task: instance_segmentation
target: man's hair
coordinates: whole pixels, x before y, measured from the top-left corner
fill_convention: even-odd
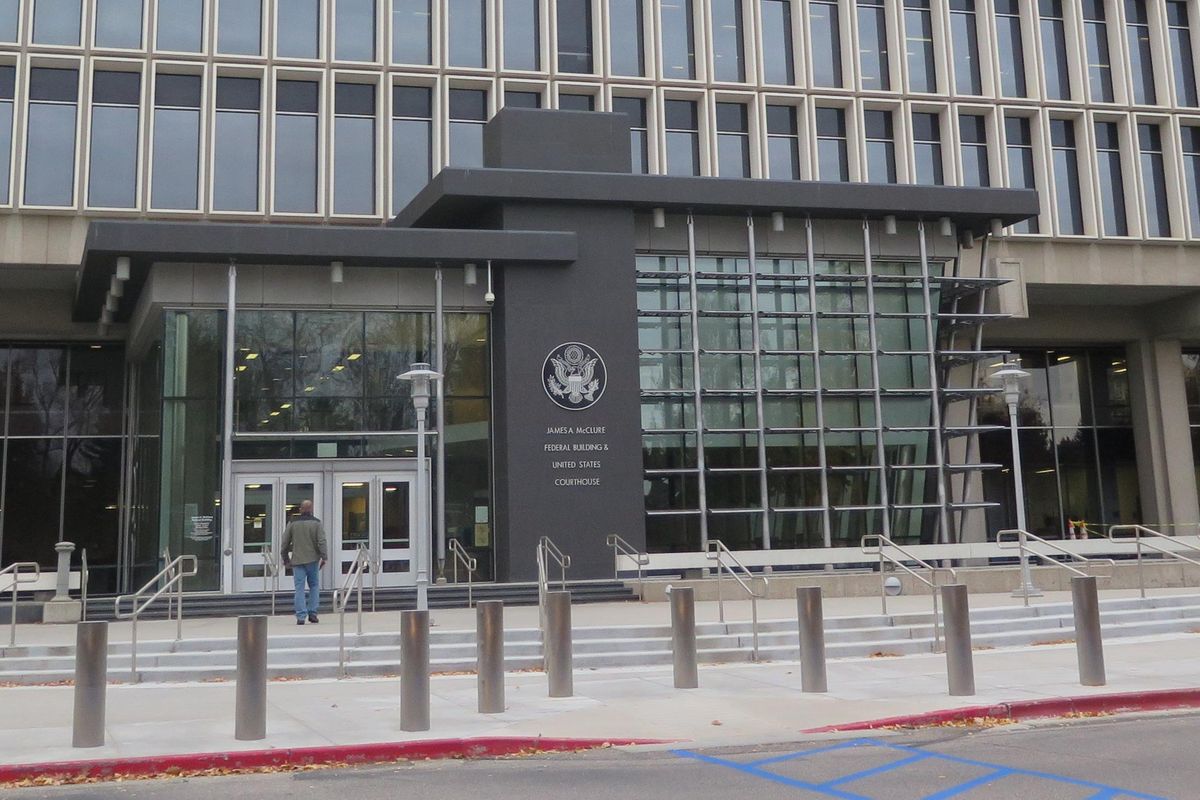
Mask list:
[[[311,513],[313,510],[313,501],[308,499],[302,501],[299,508],[299,512],[302,514]]]

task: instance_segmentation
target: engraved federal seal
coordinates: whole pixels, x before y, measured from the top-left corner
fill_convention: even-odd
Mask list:
[[[603,359],[595,349],[588,345],[578,342],[566,342],[551,350],[544,361],[543,370],[543,384],[548,397],[557,405],[567,410],[578,411],[590,408],[601,398],[607,383],[607,374]]]

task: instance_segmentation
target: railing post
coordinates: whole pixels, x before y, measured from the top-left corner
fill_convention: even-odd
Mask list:
[[[235,739],[240,740],[258,740],[266,737],[267,674],[267,616],[256,615],[239,617],[237,629],[237,658],[235,720]]]
[[[674,687],[678,689],[698,688],[698,676],[694,588],[672,588],[670,595]]]
[[[104,746],[105,741],[105,723],[106,707],[108,622],[95,621],[77,623],[72,747],[81,748]]]
[[[947,667],[948,688],[950,696],[973,696],[975,692],[969,610],[968,592],[966,584],[948,584],[941,587],[944,614],[945,648]]]
[[[410,732],[430,730],[429,624],[429,615],[427,610],[401,612],[401,729]]]
[[[571,697],[573,693],[573,670],[571,616],[571,593],[566,591],[546,593],[546,612],[547,620],[544,647],[550,697]]]
[[[478,712],[483,714],[502,713],[505,709],[504,646],[503,637],[503,600],[483,600],[476,606],[477,628],[477,678]]]
[[[829,691],[827,685],[822,594],[821,587],[797,587],[796,591],[798,614],[802,691],[821,693]]]
[[[1141,599],[1145,599],[1146,595],[1143,567],[1143,558],[1141,536],[1141,531],[1135,527],[1135,539],[1137,555],[1137,567],[1140,595]]]
[[[1081,685],[1090,686],[1106,686],[1106,678],[1098,601],[1097,580],[1094,576],[1072,578],[1071,585],[1078,664]]]

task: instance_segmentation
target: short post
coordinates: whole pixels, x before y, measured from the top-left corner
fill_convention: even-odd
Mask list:
[[[1106,678],[1098,600],[1097,579],[1093,576],[1078,576],[1072,578],[1071,583],[1076,643],[1080,682],[1084,686],[1106,686]]]
[[[670,593],[674,686],[678,689],[689,689],[698,688],[698,674],[694,588],[672,588]]]
[[[975,687],[969,613],[968,591],[966,584],[948,584],[941,587],[943,606],[948,686],[950,696],[974,696]]]
[[[571,697],[573,693],[573,667],[571,629],[571,595],[569,591],[558,591],[546,593],[546,612],[547,616],[545,648],[546,654],[546,665],[550,697]]]
[[[828,692],[826,669],[822,592],[820,587],[797,587],[796,591],[798,612],[802,691],[819,693]]]
[[[410,732],[430,730],[429,628],[429,613],[426,609],[401,612],[401,729]]]
[[[483,714],[502,713],[505,709],[504,648],[503,637],[503,601],[497,600],[482,601],[476,606],[477,626],[477,644],[478,712]]]
[[[237,657],[235,723],[235,739],[240,740],[260,740],[266,737],[267,663],[267,616],[258,615],[238,617],[237,629]]]
[[[71,558],[76,546],[70,542],[64,541],[54,545],[57,556],[57,571],[54,597],[43,605],[43,622],[48,624],[55,623],[76,623],[82,620],[82,601],[70,598],[69,585],[71,570]]]
[[[72,746],[78,748],[104,746],[105,739],[108,622],[78,622],[76,642],[73,729]]]

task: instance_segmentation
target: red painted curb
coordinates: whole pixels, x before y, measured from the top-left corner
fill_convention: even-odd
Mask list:
[[[133,777],[221,770],[250,770],[273,767],[296,767],[326,764],[364,764],[410,759],[482,758],[534,753],[575,751],[602,747],[665,743],[670,740],[533,737],[479,737],[307,747],[53,762],[0,766],[0,784],[45,778],[62,779]]]
[[[993,705],[968,706],[909,715],[825,726],[805,730],[804,733],[816,733],[870,730],[894,727],[926,727],[981,718],[997,718],[1015,721],[1059,717],[1073,714],[1138,712],[1200,707],[1200,689],[1169,689],[1151,691],[1105,694],[1018,701]]]

